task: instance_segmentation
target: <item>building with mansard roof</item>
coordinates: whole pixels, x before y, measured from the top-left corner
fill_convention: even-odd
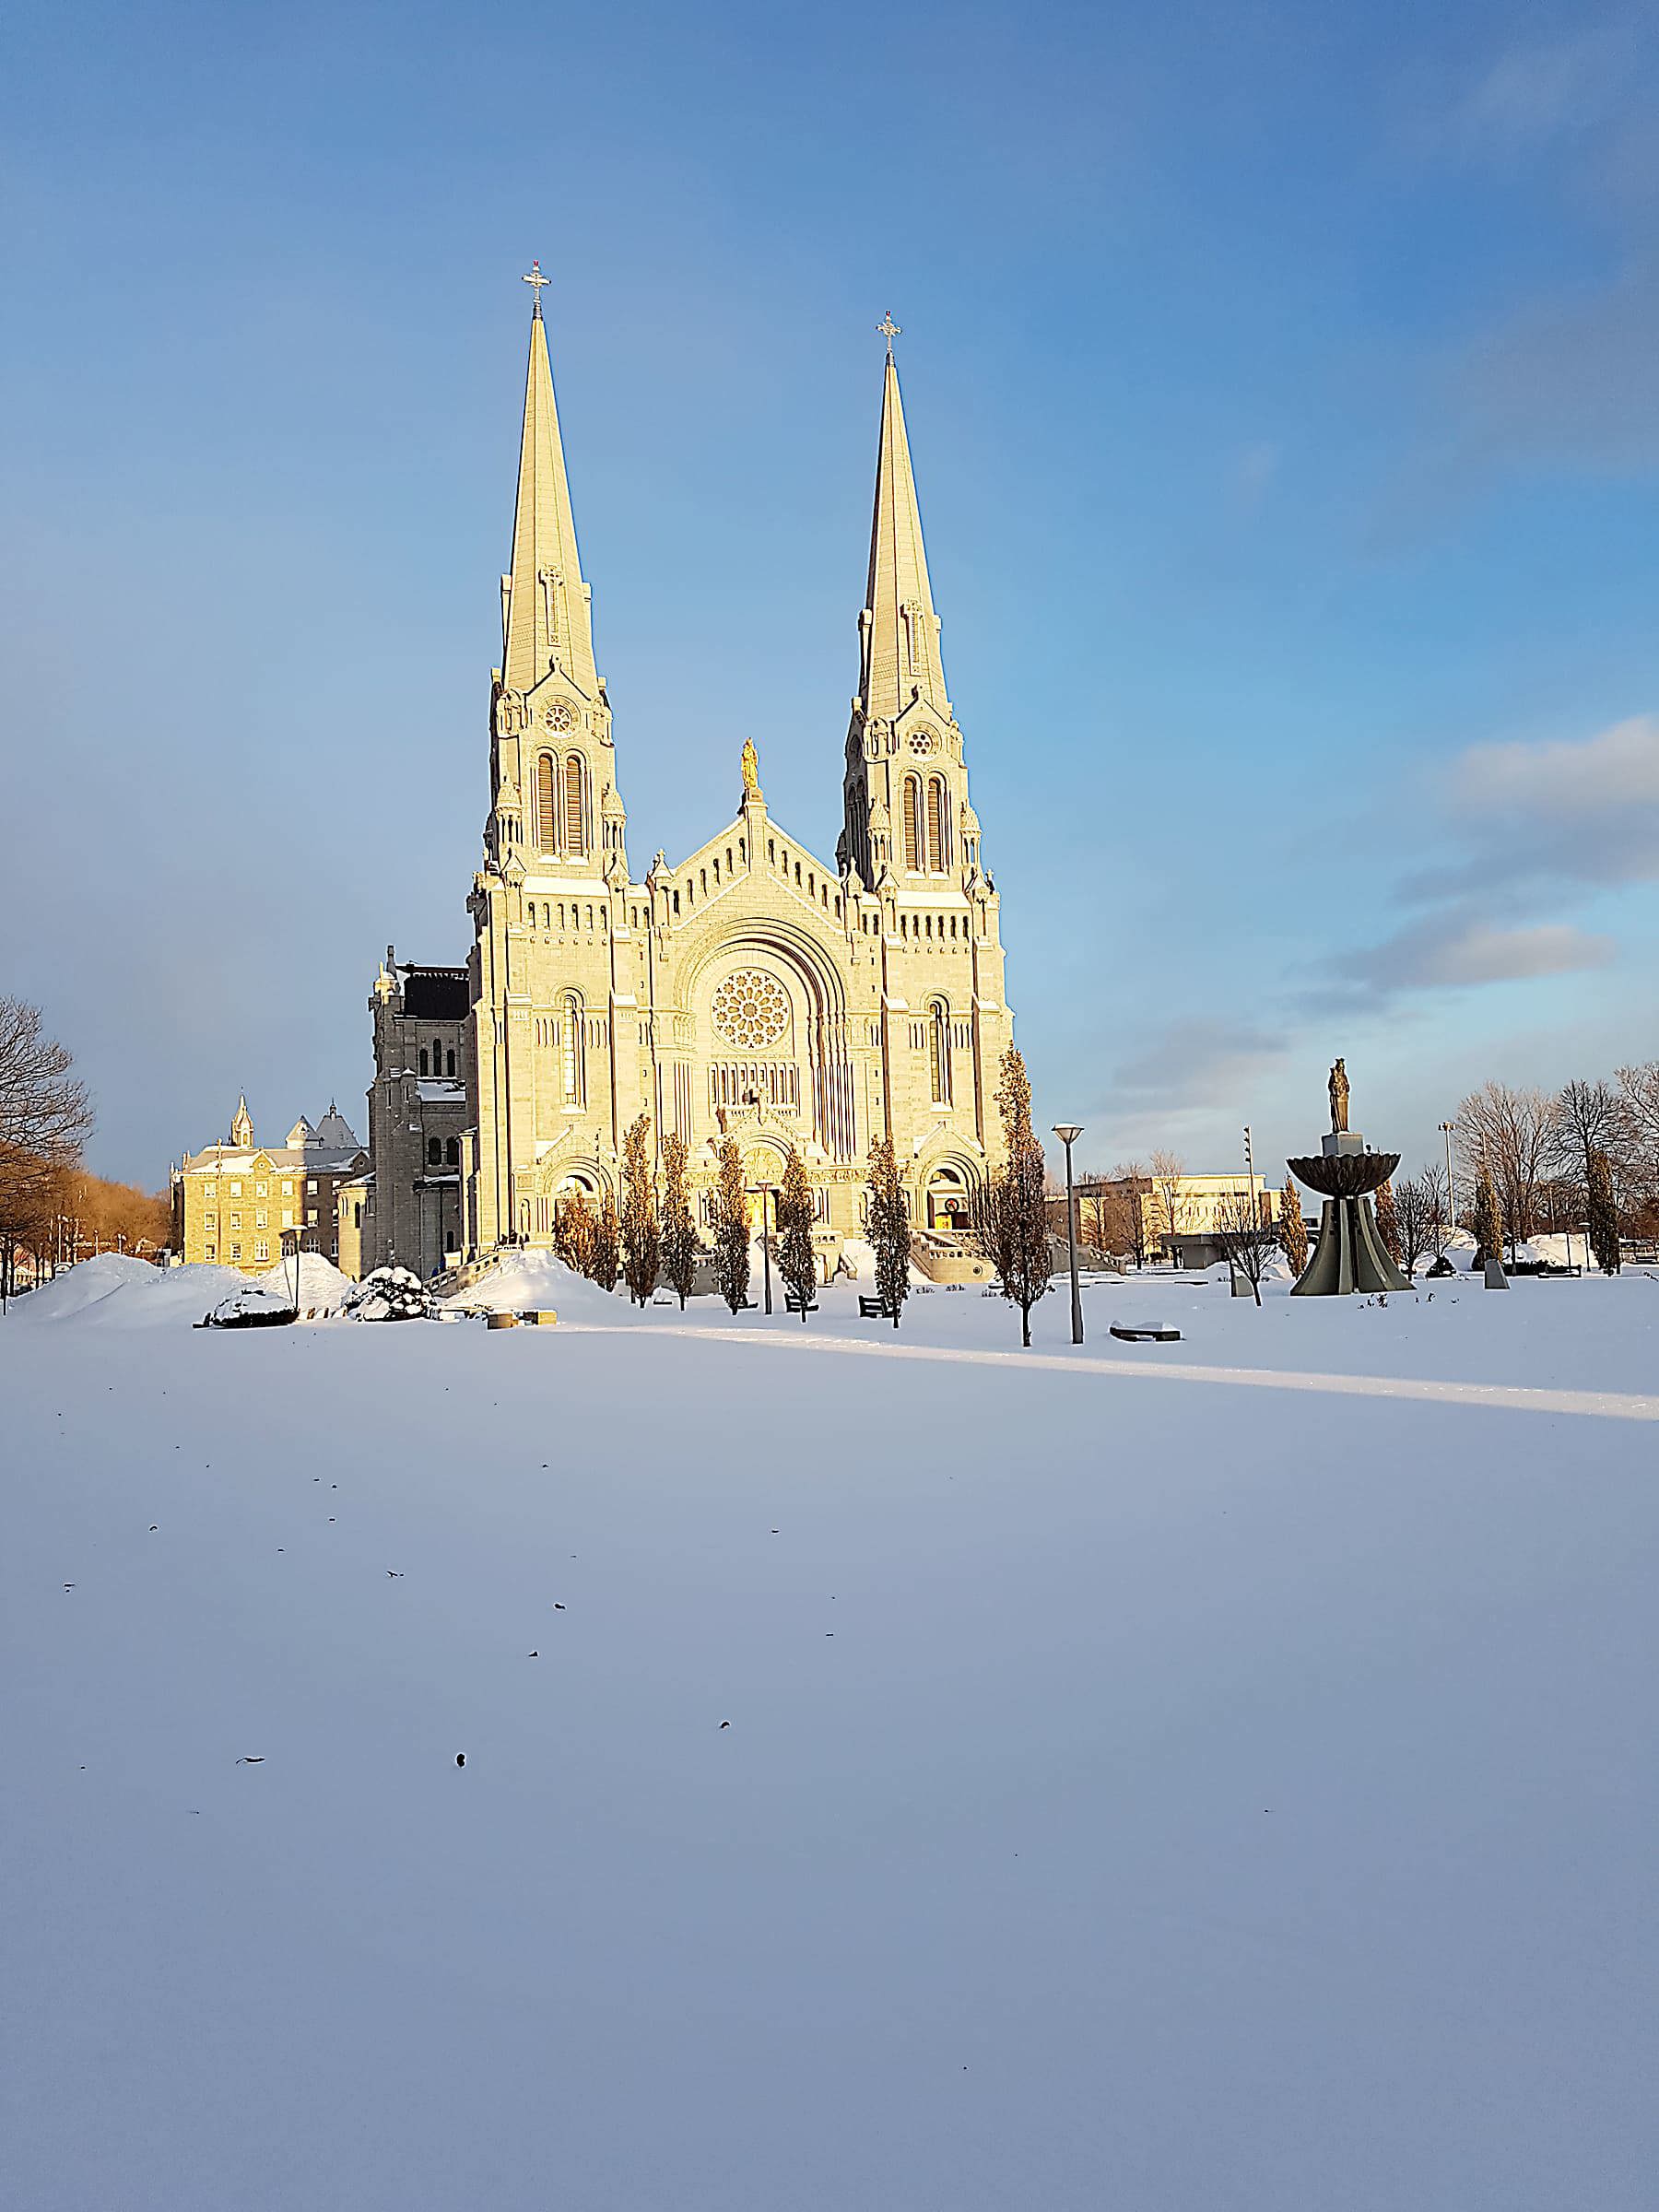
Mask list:
[[[384,964],[374,988],[376,1079],[370,1095],[376,1226],[362,1264],[393,1258],[427,1269],[511,1243],[548,1244],[562,1191],[616,1189],[624,1130],[643,1112],[657,1153],[666,1132],[684,1135],[705,1211],[724,1139],[736,1139],[751,1186],[776,1185],[792,1146],[801,1152],[816,1189],[824,1257],[861,1229],[870,1146],[892,1138],[928,1265],[942,1276],[1000,1138],[994,1099],[1000,1058],[1010,1039],[997,893],[983,866],[960,726],[947,692],[890,326],[883,374],[874,511],[844,764],[844,815],[832,860],[769,813],[752,745],[731,765],[735,808],[694,852],[673,863],[660,849],[641,877],[630,867],[623,786],[627,751],[595,663],[591,589],[582,572],[537,281],[531,327],[510,571],[501,578],[502,655],[489,694],[489,807],[469,905],[475,940],[465,971]]]
[[[369,1167],[369,1156],[334,1103],[314,1127],[302,1114],[280,1146],[260,1146],[244,1094],[240,1100],[227,1140],[185,1156],[171,1175],[172,1249],[183,1260],[232,1265],[255,1275],[276,1267],[282,1257],[284,1236],[297,1237],[303,1250],[338,1259],[337,1194]]]

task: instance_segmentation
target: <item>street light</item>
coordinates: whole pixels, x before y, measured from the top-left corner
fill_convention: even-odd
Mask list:
[[[1053,1133],[1064,1144],[1065,1158],[1067,1223],[1071,1297],[1072,1341],[1078,1345],[1084,1341],[1084,1333],[1077,1252],[1077,1225],[1073,1186],[1072,1146],[1082,1132],[1081,1125],[1054,1125]]]

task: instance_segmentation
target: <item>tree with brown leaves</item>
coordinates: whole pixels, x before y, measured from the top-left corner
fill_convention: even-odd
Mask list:
[[[712,1225],[714,1265],[719,1288],[731,1312],[736,1313],[747,1303],[750,1272],[748,1200],[742,1159],[735,1139],[727,1136],[719,1149],[720,1171],[713,1198]]]
[[[1030,1088],[1022,1055],[1011,1045],[1003,1054],[996,1100],[1003,1125],[1005,1161],[988,1177],[976,1206],[975,1231],[980,1249],[994,1265],[1000,1294],[1020,1310],[1023,1346],[1030,1344],[1030,1314],[1033,1307],[1051,1287],[1049,1230],[1045,1200],[1046,1169],[1042,1148],[1033,1133],[1030,1116]]]
[[[664,1141],[665,1194],[662,1215],[661,1256],[663,1276],[677,1293],[682,1312],[692,1287],[696,1262],[701,1251],[687,1188],[688,1148],[685,1138],[674,1131]]]
[[[641,1113],[624,1134],[623,1171],[623,1204],[620,1222],[623,1272],[632,1301],[643,1307],[649,1303],[661,1273],[661,1232],[654,1179],[646,1149],[652,1117]]]

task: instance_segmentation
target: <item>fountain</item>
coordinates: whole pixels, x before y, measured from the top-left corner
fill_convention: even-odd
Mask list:
[[[1322,1155],[1288,1159],[1287,1165],[1295,1177],[1324,1198],[1317,1243],[1308,1265],[1294,1287],[1292,1295],[1324,1296],[1405,1289],[1407,1282],[1390,1256],[1377,1230],[1370,1195],[1392,1177],[1401,1156],[1368,1150],[1361,1134],[1347,1129],[1348,1085],[1343,1059],[1338,1057],[1328,1077],[1333,1127],[1322,1139]]]

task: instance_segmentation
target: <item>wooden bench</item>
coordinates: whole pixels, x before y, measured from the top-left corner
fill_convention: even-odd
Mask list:
[[[818,1312],[817,1301],[809,1301],[797,1297],[792,1293],[785,1293],[785,1310],[792,1313],[800,1315]]]
[[[1128,1342],[1148,1341],[1162,1342],[1181,1341],[1181,1333],[1178,1328],[1159,1324],[1109,1324],[1109,1333],[1112,1337]]]
[[[874,1298],[866,1297],[861,1294],[859,1300],[861,1318],[870,1319],[877,1318],[889,1320],[893,1318],[893,1309],[879,1297]]]

